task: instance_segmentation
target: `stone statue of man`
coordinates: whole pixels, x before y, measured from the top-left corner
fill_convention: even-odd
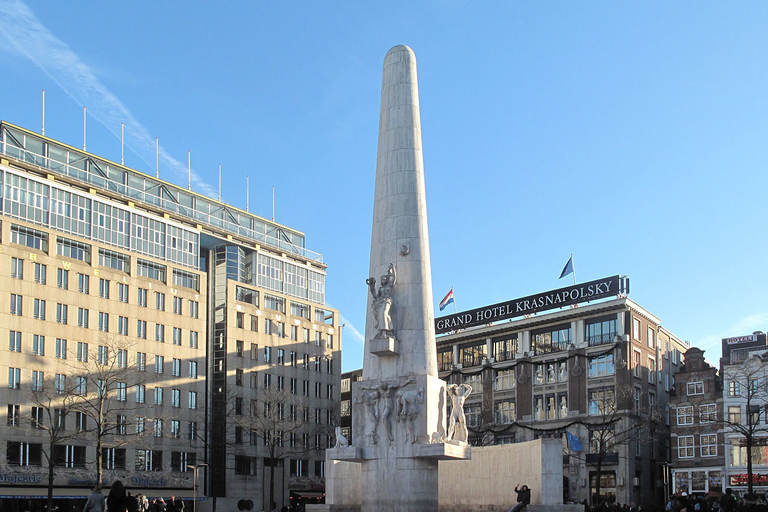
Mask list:
[[[381,276],[378,291],[375,287],[376,282],[375,278],[370,277],[366,280],[373,298],[372,307],[375,323],[375,327],[379,332],[375,337],[393,337],[394,325],[391,317],[392,297],[392,293],[396,280],[396,272],[393,264],[390,263],[386,274]]]
[[[448,439],[466,443],[468,439],[468,431],[465,414],[463,409],[466,398],[472,393],[472,387],[468,384],[463,384],[459,385],[451,384],[447,386],[449,397],[452,403],[452,407],[447,436]]]

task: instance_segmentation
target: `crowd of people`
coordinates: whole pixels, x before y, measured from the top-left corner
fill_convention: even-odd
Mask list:
[[[684,492],[672,496],[667,503],[665,512],[768,512],[768,503],[763,495],[746,496],[738,497],[734,494],[730,488],[727,488],[725,493],[719,496],[715,495],[703,496],[694,496]]]
[[[86,502],[82,512],[184,512],[185,505],[182,499],[172,496],[166,501],[163,497],[150,499],[140,493],[135,495],[126,490],[121,480],[116,480],[112,485],[107,496],[102,493],[101,485],[96,485]]]

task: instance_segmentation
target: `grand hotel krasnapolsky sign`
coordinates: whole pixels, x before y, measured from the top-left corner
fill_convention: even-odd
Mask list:
[[[629,277],[616,275],[568,287],[541,293],[509,301],[454,314],[435,319],[435,332],[439,334],[525,315],[547,310],[555,309],[582,302],[600,299],[621,294],[629,294]]]

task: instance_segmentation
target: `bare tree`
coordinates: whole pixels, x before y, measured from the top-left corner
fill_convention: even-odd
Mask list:
[[[76,430],[66,429],[66,417],[74,402],[75,396],[72,379],[67,379],[65,374],[56,374],[53,378],[47,377],[42,383],[38,383],[31,393],[31,402],[36,410],[33,414],[32,427],[46,432],[48,444],[48,451],[42,450],[48,466],[47,510],[52,510],[53,499],[54,467],[58,462],[57,457],[58,447],[63,446],[68,441],[78,438],[80,433]]]
[[[743,437],[746,454],[748,482],[748,495],[753,495],[753,461],[752,457],[753,449],[759,439],[768,436],[768,424],[759,420],[762,413],[768,414],[768,397],[766,393],[766,384],[768,384],[768,370],[765,365],[766,358],[754,353],[741,364],[725,366],[724,373],[726,392],[729,397],[741,398],[738,408],[738,412],[730,409],[724,416],[723,424],[728,432],[737,434]],[[742,413],[741,403],[744,407]]]
[[[126,412],[137,409],[137,403],[131,404],[127,399],[128,390],[147,381],[145,372],[140,372],[128,362],[129,349],[134,348],[138,342],[134,339],[103,333],[95,344],[79,344],[76,360],[70,364],[71,378],[73,382],[72,410],[81,413],[88,421],[82,436],[96,441],[96,482],[102,482],[103,469],[102,456],[104,448],[116,448],[132,441],[133,437],[129,435]]]
[[[591,390],[589,404],[592,420],[581,422],[589,431],[589,439],[590,453],[584,457],[586,463],[592,465],[596,470],[595,497],[598,503],[601,499],[602,476],[603,467],[610,457],[617,456],[616,447],[622,445],[627,445],[633,441],[638,442],[647,430],[661,419],[657,411],[639,404],[633,404],[632,388],[608,386]]]
[[[320,426],[310,422],[307,398],[296,395],[285,389],[279,390],[271,387],[257,389],[254,397],[248,404],[244,403],[245,398],[241,396],[233,396],[232,404],[234,414],[230,414],[233,427],[263,442],[266,447],[270,470],[269,507],[275,502],[275,468],[281,459],[285,459],[293,455],[310,451],[309,437],[321,432]],[[244,410],[247,404],[248,411]]]

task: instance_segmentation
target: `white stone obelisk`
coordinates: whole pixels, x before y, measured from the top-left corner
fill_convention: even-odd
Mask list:
[[[372,231],[365,350],[362,381],[353,383],[353,435],[350,446],[329,450],[330,459],[361,462],[360,496],[362,512],[425,512],[438,510],[438,460],[469,458],[469,448],[465,442],[446,441],[446,384],[437,377],[437,367],[425,187],[415,54],[406,46],[396,46],[387,53],[384,61]]]

